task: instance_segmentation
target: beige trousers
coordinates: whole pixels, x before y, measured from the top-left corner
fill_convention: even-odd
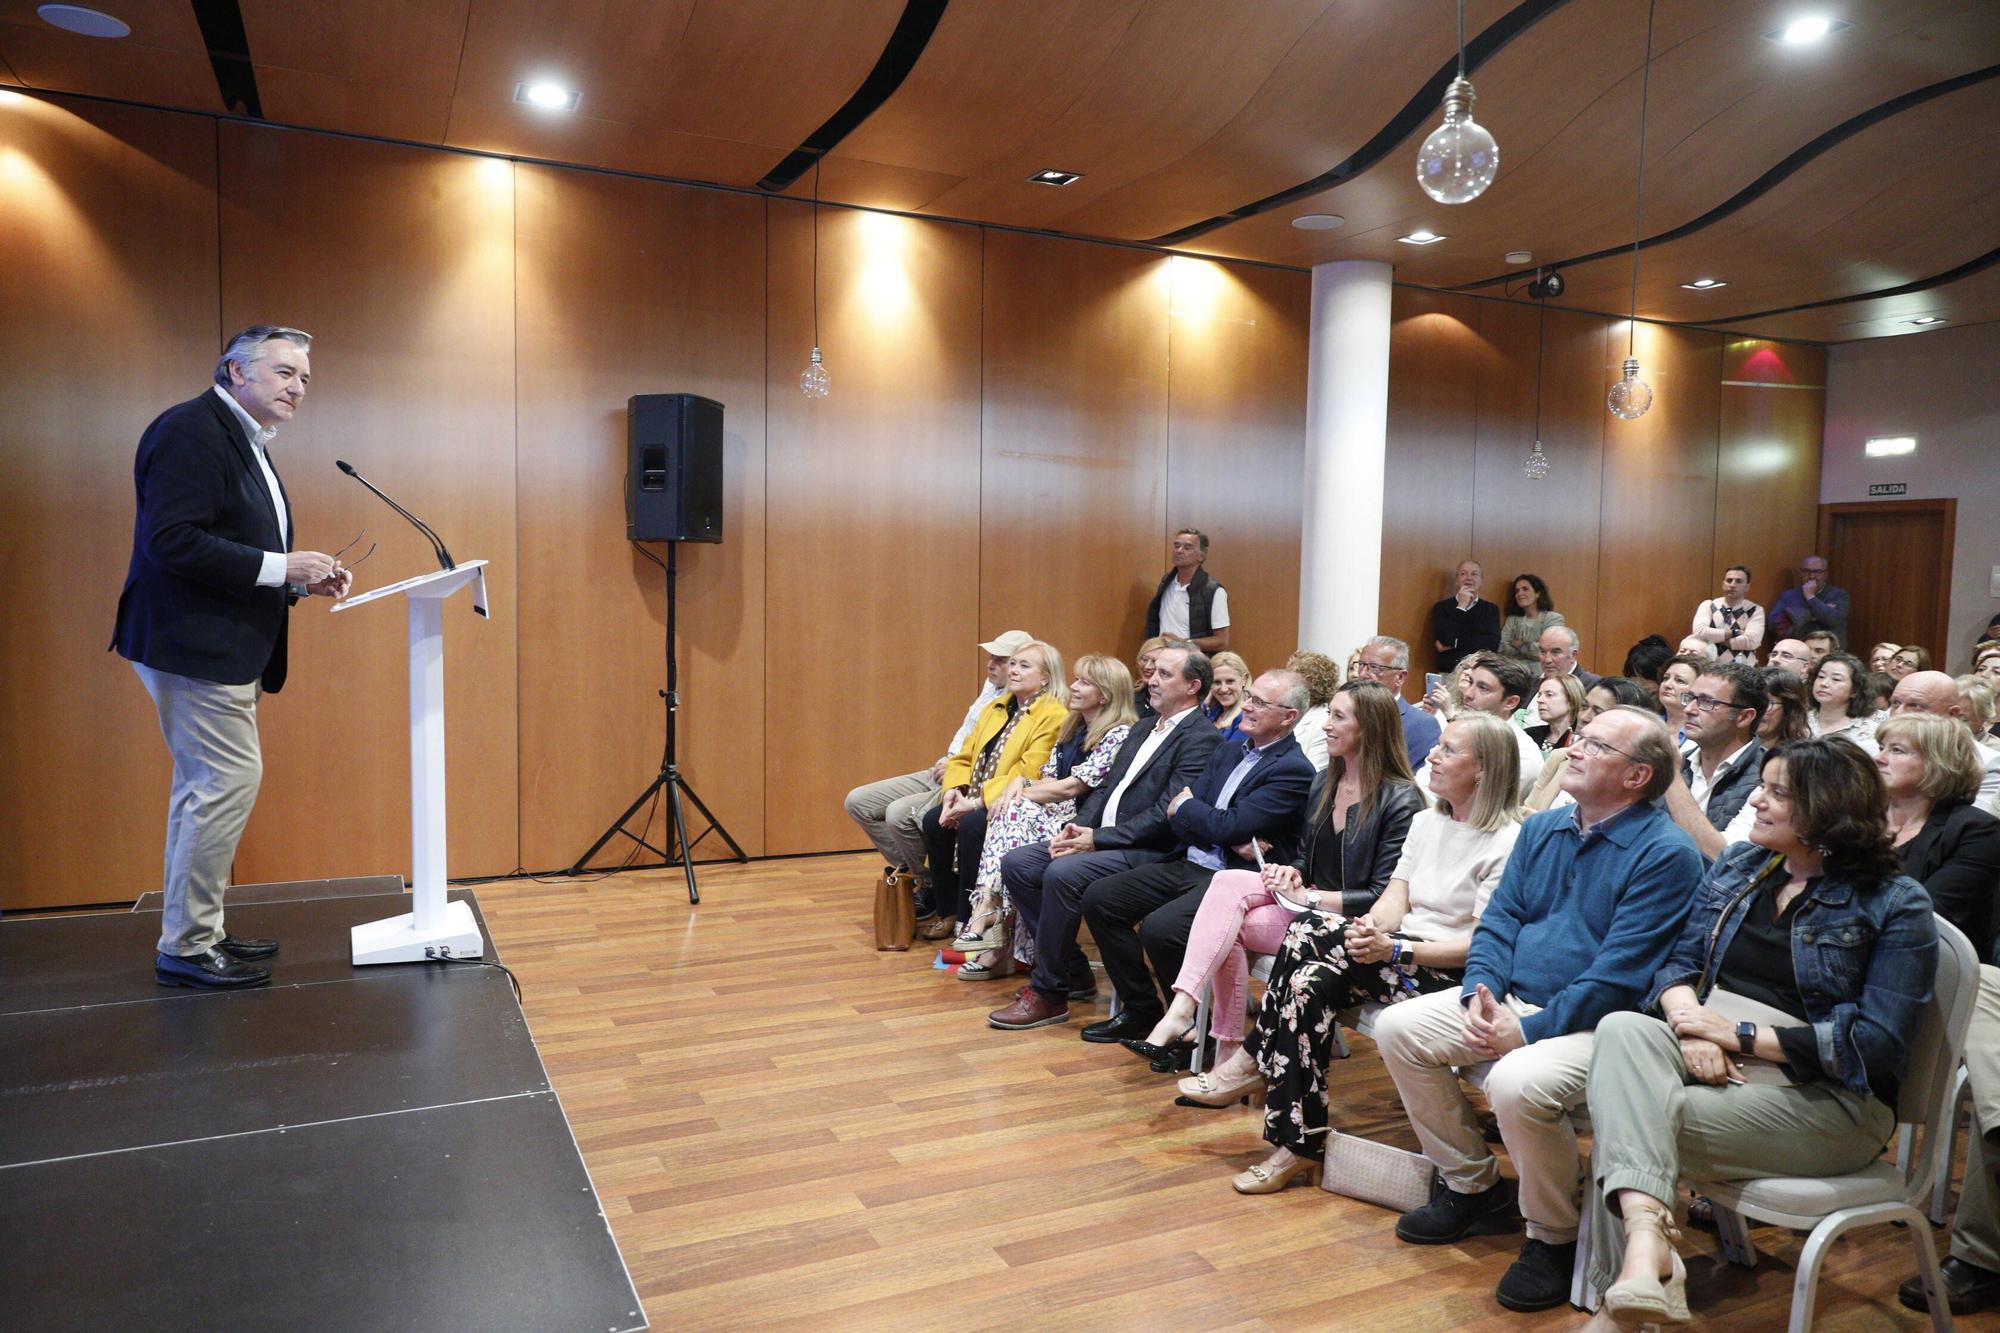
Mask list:
[[[1581,1165],[1569,1113],[1584,1103],[1593,1041],[1592,1033],[1574,1033],[1535,1042],[1486,1064],[1463,1040],[1464,1010],[1457,991],[1449,991],[1409,1000],[1389,1008],[1377,1019],[1375,1040],[1427,1156],[1454,1192],[1475,1193],[1491,1187],[1500,1179],[1497,1161],[1485,1143],[1455,1066],[1484,1073],[1484,1090],[1520,1179],[1520,1206],[1528,1237],[1554,1245],[1574,1241],[1578,1232]],[[1510,995],[1502,1002],[1522,1017],[1539,1009]]]
[[[160,953],[183,957],[202,952],[223,939],[223,897],[236,850],[261,782],[261,759],[256,720],[260,684],[226,685],[158,671],[134,662],[134,667],[152,698],[173,762],[163,878],[162,932],[157,947]]]
[[[1954,1221],[1950,1252],[1955,1257],[1989,1271],[2000,1271],[2000,1107],[2000,967],[1981,966],[1979,987],[1963,1054],[1974,1104],[1974,1121],[1959,1205]]]

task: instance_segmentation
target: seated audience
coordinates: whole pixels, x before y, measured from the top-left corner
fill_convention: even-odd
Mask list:
[[[1439,733],[1439,723],[1429,712],[1408,703],[1402,696],[1409,666],[1409,647],[1401,639],[1377,634],[1358,649],[1356,666],[1351,678],[1371,680],[1390,691],[1401,719],[1403,737],[1410,766],[1413,770],[1421,765],[1435,743]]]
[[[1308,692],[1308,707],[1295,726],[1294,737],[1316,770],[1323,769],[1327,763],[1324,730],[1329,702],[1342,681],[1337,663],[1326,655],[1302,649],[1293,654],[1286,664],[1286,669],[1299,675],[1306,685]]]
[[[1942,672],[1924,670],[1905,675],[1897,684],[1891,702],[1891,717],[1911,712],[1919,712],[1966,721],[1955,682]],[[1982,778],[1975,805],[1991,814],[2000,815],[2000,752],[1976,745],[1975,752],[1982,767]]]
[[[1679,761],[1664,724],[1639,708],[1619,707],[1594,718],[1572,750],[1563,781],[1577,805],[1528,817],[1473,937],[1461,990],[1424,996],[1389,1007],[1376,1024],[1376,1042],[1426,1154],[1441,1175],[1430,1202],[1400,1218],[1395,1234],[1410,1244],[1452,1244],[1468,1235],[1510,1231],[1525,1217],[1529,1237],[1495,1292],[1503,1307],[1519,1311],[1549,1310],[1567,1301],[1573,1267],[1582,1170],[1568,1113],[1583,1102],[1594,1029],[1606,1015],[1638,1002],[1678,936],[1702,872],[1702,858],[1657,804]],[[1486,1066],[1485,1093],[1520,1180],[1519,1190],[1502,1177],[1459,1078],[1459,1069]]]
[[[1250,870],[1266,849],[1280,860],[1296,856],[1308,794],[1316,776],[1290,732],[1307,696],[1303,682],[1294,673],[1279,671],[1257,677],[1246,698],[1244,740],[1217,745],[1198,780],[1174,795],[1166,806],[1168,822],[1179,841],[1166,858],[1096,880],[1084,894],[1081,907],[1120,1005],[1114,1017],[1084,1027],[1083,1040],[1106,1043],[1148,1035],[1165,1008],[1146,966],[1148,956],[1163,979],[1177,974],[1202,894],[1220,870]],[[1343,701],[1336,695],[1332,714],[1340,716]]]
[[[1135,704],[1138,720],[1147,721],[1155,716],[1147,688],[1153,660],[1158,651],[1174,644],[1175,640],[1171,636],[1154,635],[1142,642],[1135,656],[1136,673],[1134,677],[1136,687]]]
[[[1467,676],[1473,665],[1472,655],[1462,660],[1454,672],[1447,674],[1439,673],[1435,684],[1428,689],[1425,698],[1416,706],[1430,714],[1441,724],[1449,721],[1463,705]]]
[[[1019,929],[1034,936],[1035,959],[1029,983],[1011,1004],[989,1014],[989,1025],[1014,1031],[1068,1021],[1068,999],[1093,997],[1097,988],[1088,961],[1076,943],[1084,891],[1098,879],[1164,858],[1179,841],[1165,814],[1169,799],[1198,778],[1221,738],[1200,714],[1199,703],[1211,683],[1208,657],[1193,648],[1174,646],[1155,651],[1148,686],[1157,716],[1152,725],[1137,725],[1122,744],[1103,783],[1080,799],[1076,815],[1049,843],[1018,847],[1001,858],[1001,877],[1016,912]]]
[[[1676,648],[1677,655],[1685,656],[1705,661],[1715,659],[1717,655],[1714,645],[1696,636],[1690,635],[1682,639]]]
[[[1712,664],[1710,659],[1691,654],[1678,654],[1666,662],[1660,676],[1658,698],[1665,721],[1677,744],[1685,743],[1685,697],[1692,690],[1695,680]]]
[[[1765,611],[1746,596],[1752,580],[1748,566],[1732,565],[1723,574],[1721,595],[1702,602],[1694,611],[1692,634],[1707,644],[1711,652],[1721,659],[1754,664],[1765,633]]]
[[[1447,675],[1466,654],[1478,651],[1495,651],[1499,647],[1501,624],[1500,608],[1479,596],[1484,573],[1478,561],[1468,559],[1459,563],[1454,573],[1454,593],[1433,605],[1429,618],[1436,654],[1435,671]]]
[[[1523,664],[1493,652],[1474,654],[1461,665],[1462,692],[1454,717],[1468,711],[1487,713],[1509,723],[1520,751],[1520,772],[1523,776],[1517,798],[1524,800],[1540,767],[1541,749],[1522,728],[1512,726],[1511,719],[1534,688],[1535,678],[1531,670]],[[1428,764],[1415,774],[1418,787],[1428,794]]]
[[[1007,945],[1012,912],[1000,872],[1001,857],[1017,847],[1048,843],[1075,814],[1077,798],[1101,784],[1135,719],[1132,678],[1123,663],[1113,657],[1091,654],[1078,660],[1068,694],[1068,713],[1058,732],[1054,748],[1036,780],[1011,782],[992,807],[974,881],[971,916],[952,946],[969,960],[955,973],[959,980],[972,981],[1004,977],[1014,971]],[[1032,962],[1032,942],[1024,937],[1016,947],[1025,962]]]
[[[1687,754],[1667,795],[1667,811],[1692,835],[1701,831],[1691,825],[1704,821],[1712,830],[1724,830],[1748,800],[1759,779],[1764,750],[1758,738],[1759,724],[1771,705],[1763,669],[1741,663],[1718,661],[1697,679],[1686,700],[1686,733],[1696,747]]]
[[[1538,645],[1538,656],[1542,675],[1573,676],[1587,688],[1601,677],[1582,668],[1578,659],[1581,647],[1580,637],[1574,628],[1565,624],[1553,626],[1543,632]]]
[[[1062,678],[1062,661],[1054,647],[1038,641],[1023,646],[1007,660],[1008,693],[994,700],[982,712],[969,738],[947,763],[942,779],[942,800],[923,814],[921,829],[928,855],[936,922],[922,933],[926,939],[945,939],[969,914],[973,883],[986,831],[988,809],[1016,779],[1024,781],[1038,774],[1052,752],[1067,711],[1053,689]]]
[[[1840,735],[1865,746],[1874,731],[1873,708],[1866,688],[1866,672],[1858,659],[1843,653],[1834,653],[1820,659],[1813,667],[1808,682],[1814,706],[1807,719],[1810,734],[1817,737]]]
[[[1965,932],[1989,964],[2000,963],[1991,953],[2000,921],[2000,820],[1973,806],[1983,772],[1965,728],[1953,720],[1920,713],[1906,713],[1883,723],[1874,760],[1888,800],[1887,826],[1904,872],[1923,884],[1937,912]]]
[[[1578,714],[1573,730],[1579,735],[1599,714],[1621,706],[1633,706],[1649,712],[1653,711],[1654,700],[1637,684],[1623,677],[1605,677],[1585,692],[1585,702]],[[1523,808],[1526,813],[1533,813],[1574,802],[1561,788],[1561,777],[1569,761],[1571,746],[1548,752]]]
[[[963,746],[986,706],[1004,693],[1006,662],[1019,649],[1035,640],[1026,631],[1010,630],[988,643],[978,645],[987,655],[985,682],[942,755],[928,769],[864,784],[849,792],[843,805],[887,863],[884,875],[909,877],[920,918],[934,915],[921,824],[924,812],[940,799],[940,783],[949,759]]]
[[[1886,673],[1891,659],[1901,646],[1897,644],[1885,641],[1874,646],[1870,651],[1868,660],[1870,672]]]
[[[1815,663],[1824,659],[1829,655],[1843,651],[1839,638],[1832,631],[1825,629],[1816,629],[1801,637]]]
[[[1974,656],[1972,674],[1986,681],[1996,692],[2000,692],[2000,644],[1993,644],[1980,649]]]
[[[1182,1088],[1190,1100],[1211,1104],[1260,1085],[1265,1089],[1264,1136],[1276,1151],[1234,1179],[1241,1193],[1274,1193],[1296,1176],[1313,1173],[1324,1154],[1335,1025],[1341,1011],[1366,1003],[1392,1005],[1420,994],[1459,990],[1472,931],[1505,866],[1520,827],[1514,801],[1518,752],[1497,718],[1470,712],[1447,726],[1434,759],[1438,806],[1416,813],[1385,891],[1365,915],[1309,912],[1298,919],[1283,942],[1254,1029],[1240,1054],[1217,1069],[1211,1088],[1189,1079]]]
[[[1867,679],[1867,691],[1869,699],[1876,711],[1873,716],[1877,724],[1887,719],[1897,681],[1896,677],[1882,671],[1871,671]]]
[[[1502,625],[1499,653],[1532,666],[1538,664],[1541,636],[1548,627],[1565,623],[1564,617],[1556,610],[1545,583],[1537,574],[1523,573],[1513,580],[1509,610]]]
[[[1673,1247],[1676,1186],[1684,1163],[1714,1178],[1839,1175],[1859,1171],[1879,1156],[1895,1122],[1894,1104],[1909,1063],[1908,1035],[1914,1032],[1937,965],[1938,942],[1929,897],[1900,870],[1883,823],[1886,801],[1863,752],[1839,739],[1789,743],[1766,760],[1752,841],[1729,849],[1701,881],[1694,910],[1647,993],[1646,1012],[1612,1014],[1601,1019],[1587,1084],[1593,1138],[1592,1183],[1625,1226],[1622,1265],[1603,1295],[1597,1328],[1688,1324],[1685,1269]],[[1830,950],[1805,941],[1848,938],[1854,947]],[[1607,1244],[1599,1280],[1621,1259]]]
[[[1650,698],[1657,699],[1660,693],[1661,675],[1664,667],[1676,653],[1663,636],[1655,634],[1642,639],[1629,650],[1623,664],[1622,677],[1631,681],[1647,693]]]
[[[1527,735],[1545,754],[1568,747],[1581,724],[1580,717],[1586,702],[1586,689],[1575,675],[1555,676],[1544,676],[1536,691],[1533,708],[1539,722],[1524,729]]]
[[[1808,673],[1813,661],[1810,651],[1802,640],[1794,638],[1779,639],[1772,649],[1766,665],[1771,668],[1782,669],[1790,672],[1803,681]]]
[[[1224,743],[1239,740],[1243,737],[1239,724],[1246,685],[1250,678],[1249,666],[1239,654],[1225,651],[1211,657],[1213,680],[1205,705],[1205,714],[1222,735]]]
[[[1955,678],[1963,719],[1971,730],[1976,743],[1987,749],[1995,748],[1995,740],[1993,735],[1996,709],[1994,687],[1980,676],[1969,674]]]
[[[1787,669],[1767,666],[1761,672],[1764,689],[1770,701],[1758,730],[1758,738],[1768,752],[1779,745],[1808,737],[1810,710],[1803,677]]]
[[[1887,669],[1887,673],[1900,680],[1915,672],[1932,670],[1931,655],[1922,646],[1906,645],[1891,656]]]
[[[1305,803],[1306,823],[1296,855],[1273,859],[1262,874],[1246,871],[1216,875],[1201,900],[1188,932],[1185,953],[1173,975],[1174,1000],[1134,1050],[1158,1061],[1166,1044],[1187,1034],[1203,984],[1213,984],[1212,1020],[1220,1057],[1226,1058],[1242,1040],[1247,984],[1246,950],[1273,954],[1296,913],[1276,902],[1272,889],[1293,886],[1292,901],[1311,904],[1338,895],[1341,912],[1358,916],[1374,904],[1396,863],[1411,818],[1425,804],[1412,779],[1392,699],[1386,688],[1363,680],[1342,685],[1331,703],[1326,731],[1329,766],[1315,778]]]

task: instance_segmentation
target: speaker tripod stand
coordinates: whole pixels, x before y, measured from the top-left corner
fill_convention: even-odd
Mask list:
[[[677,763],[677,713],[679,708],[677,650],[677,542],[667,540],[667,560],[661,562],[641,545],[636,547],[665,571],[667,607],[665,641],[667,688],[658,692],[665,705],[664,745],[658,774],[565,873],[576,876],[590,870],[589,862],[614,837],[622,836],[660,857],[660,862],[646,865],[622,865],[606,869],[651,869],[680,865],[684,870],[689,903],[698,904],[700,900],[692,854],[694,846],[712,833],[719,835],[740,862],[749,860],[744,851],[681,775]],[[643,836],[650,826],[635,834],[626,827],[643,808],[663,791],[667,802],[671,851],[654,845]],[[688,839],[683,797],[706,819],[708,827],[693,840]]]

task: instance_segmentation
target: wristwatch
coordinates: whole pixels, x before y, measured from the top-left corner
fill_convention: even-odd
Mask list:
[[[1757,1024],[1747,1020],[1738,1023],[1736,1031],[1740,1054],[1753,1055],[1757,1031]]]

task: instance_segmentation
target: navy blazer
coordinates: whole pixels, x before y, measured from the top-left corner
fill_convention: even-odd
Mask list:
[[[132,554],[110,646],[126,658],[164,672],[232,685],[261,680],[264,690],[276,693],[286,680],[286,615],[292,599],[285,588],[256,586],[266,552],[292,549],[240,421],[212,390],[166,410],[148,426],[139,443],[134,466],[136,509]]]
[[[1967,934],[1985,963],[2000,965],[1995,929],[2000,923],[2000,820],[1966,802],[1936,804],[1918,834],[1898,850],[1904,872],[1924,885],[1935,911]]]
[[[1109,798],[1130,769],[1151,728],[1143,723],[1135,726],[1123,742],[1104,781],[1080,799],[1075,824],[1096,829],[1095,849],[1150,852],[1149,860],[1163,859],[1176,845],[1179,838],[1166,819],[1166,806],[1183,787],[1191,787],[1200,777],[1212,753],[1221,743],[1220,734],[1196,706],[1178,721],[1121,798],[1117,826],[1108,829],[1097,827]]]
[[[1199,780],[1191,786],[1192,795],[1168,819],[1180,842],[1178,855],[1193,847],[1221,847],[1225,864],[1232,868],[1254,868],[1255,862],[1238,857],[1231,849],[1256,837],[1274,844],[1269,860],[1287,861],[1296,856],[1306,799],[1316,772],[1297,741],[1288,732],[1264,752],[1238,785],[1226,810],[1215,805],[1228,778],[1246,756],[1246,742],[1227,742],[1216,746]]]

